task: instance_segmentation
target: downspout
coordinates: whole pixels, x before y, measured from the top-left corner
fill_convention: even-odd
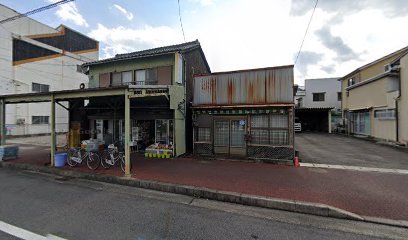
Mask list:
[[[399,108],[398,101],[400,100],[402,87],[401,86],[402,81],[401,80],[401,72],[402,71],[398,70],[398,79],[399,83],[398,90],[399,91],[398,94],[397,98],[395,98],[395,108],[396,126],[396,141],[398,144],[399,140]]]

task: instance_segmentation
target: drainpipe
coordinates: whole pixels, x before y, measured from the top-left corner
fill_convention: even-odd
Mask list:
[[[395,98],[395,108],[396,126],[396,142],[399,142],[399,109],[398,101],[400,100],[402,87],[401,86],[401,72],[402,71],[398,70],[398,75],[399,87],[398,85],[399,90],[397,98]]]

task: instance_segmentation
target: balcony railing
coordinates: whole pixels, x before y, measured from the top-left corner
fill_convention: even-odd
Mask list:
[[[125,82],[118,84],[119,83],[113,84],[111,84],[111,86],[115,86],[132,85],[137,85],[141,86],[148,85],[158,85],[158,81],[156,80],[151,80],[147,81],[139,81]]]

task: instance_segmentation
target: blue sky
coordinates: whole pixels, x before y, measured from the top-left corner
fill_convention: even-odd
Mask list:
[[[293,64],[301,42],[315,2],[310,0],[180,0],[182,20],[187,41],[199,39],[212,71],[223,71]],[[301,53],[295,68],[295,81],[301,85],[306,78],[335,77],[342,76],[360,66],[408,45],[408,35],[404,30],[408,25],[408,10],[405,0],[322,0],[318,5]],[[31,16],[35,19],[53,27],[64,24],[101,42],[100,58],[110,57],[115,54],[180,43],[184,41],[180,26],[177,0],[75,0],[77,1]],[[45,5],[57,0],[0,0],[0,3],[21,12],[25,12]]]

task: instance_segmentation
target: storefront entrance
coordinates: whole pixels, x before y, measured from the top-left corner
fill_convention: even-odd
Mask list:
[[[245,134],[246,124],[247,123],[245,118],[235,118],[233,119],[220,119],[214,120],[214,153],[217,154],[244,157],[246,156],[246,143],[244,138]]]

